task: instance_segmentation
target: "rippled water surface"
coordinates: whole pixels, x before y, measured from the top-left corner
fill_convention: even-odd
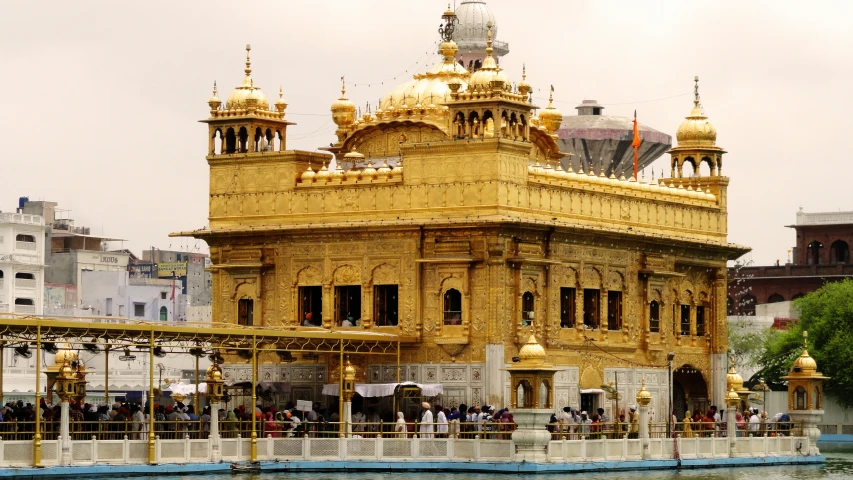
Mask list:
[[[572,475],[558,474],[528,475],[508,474],[501,477],[506,479],[547,480],[568,476],[572,478],[599,480],[655,480],[660,479],[721,480],[776,480],[799,479],[844,480],[853,479],[853,452],[824,452],[828,462],[824,465],[808,466],[782,466],[730,468],[672,471],[615,472],[587,473]],[[418,473],[274,473],[233,475],[229,474],[221,474],[200,476],[194,475],[159,477],[145,477],[152,480],[186,480],[200,478],[206,480],[272,480],[276,479],[297,480],[495,480],[493,474],[478,474]]]

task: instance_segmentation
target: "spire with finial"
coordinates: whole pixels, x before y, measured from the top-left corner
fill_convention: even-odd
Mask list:
[[[698,84],[699,82],[699,77],[695,75],[694,80],[694,106],[699,107],[700,103],[699,88]]]
[[[217,110],[221,105],[221,101],[217,95],[217,84],[215,80],[214,82],[212,96],[209,100],[208,103],[212,111],[213,110]]]
[[[287,106],[286,102],[283,98],[283,88],[280,84],[279,94],[279,98],[278,98],[275,103],[275,107],[278,112],[283,113]]]
[[[554,87],[552,84],[550,87],[549,102],[548,106],[539,114],[540,123],[544,128],[548,134],[554,134],[560,127],[563,117],[562,113],[553,106],[553,99]]]
[[[526,81],[526,64],[523,64],[522,77],[521,83],[519,82],[517,87],[520,94],[525,96],[525,101],[528,94],[532,89],[531,85]]]
[[[247,44],[246,47],[247,56],[246,57],[246,66],[244,71],[246,75],[247,79],[249,77],[252,71],[251,66],[250,52],[251,48],[250,44]]]

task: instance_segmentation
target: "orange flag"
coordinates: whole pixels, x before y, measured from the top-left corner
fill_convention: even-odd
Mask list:
[[[634,163],[633,176],[635,180],[637,178],[638,168],[638,149],[641,144],[641,140],[639,136],[637,118],[636,109],[634,113],[633,126],[633,135],[634,133],[632,144],[634,155]]]

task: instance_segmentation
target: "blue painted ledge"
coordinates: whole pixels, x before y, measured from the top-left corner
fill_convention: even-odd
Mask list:
[[[469,461],[455,462],[442,461],[438,462],[408,461],[391,462],[383,461],[260,461],[260,468],[265,472],[284,471],[302,472],[335,471],[339,472],[356,471],[389,472],[394,471],[424,471],[500,473],[571,473],[613,471],[663,470],[785,465],[825,464],[825,457],[819,456],[791,456],[702,459],[682,460],[680,466],[677,460],[613,461],[578,463],[547,463],[539,464],[524,462],[494,462],[490,463]],[[230,472],[230,463],[206,463],[147,465],[60,466],[40,468],[0,468],[0,477],[11,478],[28,478],[102,476],[114,477],[144,475],[193,475]]]

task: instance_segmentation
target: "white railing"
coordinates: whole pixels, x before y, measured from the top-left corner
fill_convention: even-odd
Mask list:
[[[15,286],[17,287],[28,288],[34,288],[38,285],[36,285],[36,279],[15,278]]]
[[[257,439],[257,460],[282,461],[294,460],[315,461],[333,460],[398,462],[412,460],[478,462],[491,463],[516,461],[515,445],[512,440],[455,439],[451,438],[279,438],[267,437]],[[642,459],[642,440],[626,438],[618,439],[553,440],[547,445],[547,458],[550,463],[565,463],[615,461],[634,461]],[[112,464],[142,464],[148,462],[148,440],[95,440],[72,440],[70,454],[72,465]],[[679,438],[649,438],[649,459],[672,459],[676,448],[681,459],[729,458],[729,439],[724,437],[700,438]],[[214,439],[158,439],[155,444],[155,461],[158,465],[213,462]],[[804,437],[739,437],[735,439],[736,457],[765,457],[786,456],[808,451],[808,438]],[[0,467],[18,467],[32,465],[33,441],[7,441],[0,439]],[[219,440],[222,461],[237,462],[250,460],[251,444],[249,439],[237,437]],[[62,454],[59,440],[42,440],[42,466],[59,465]]]
[[[33,305],[15,305],[15,313],[24,314],[35,314],[36,312],[36,307]]]
[[[44,225],[44,218],[39,215],[16,213],[0,213],[0,223],[14,223],[21,224],[40,225]]]
[[[29,250],[33,251],[37,250],[35,242],[17,241],[16,242],[16,249],[23,250]]]

